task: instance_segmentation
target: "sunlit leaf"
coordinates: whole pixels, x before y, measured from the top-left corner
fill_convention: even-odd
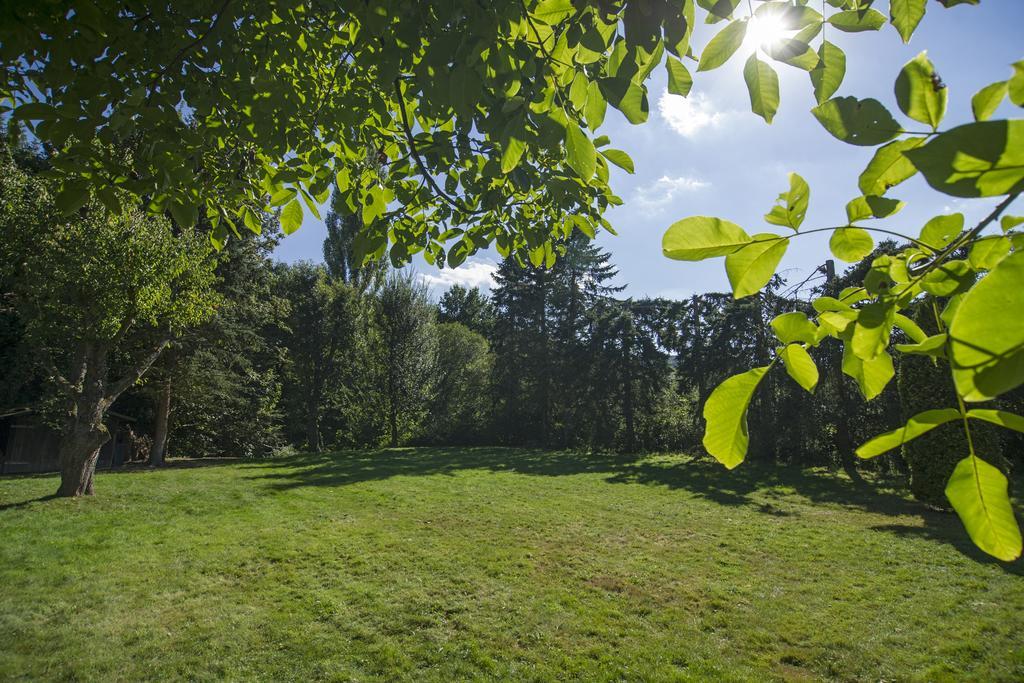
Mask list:
[[[901,427],[879,435],[871,439],[856,450],[856,456],[866,459],[878,456],[900,446],[905,443],[922,435],[943,424],[959,419],[960,415],[958,410],[951,408],[924,411],[913,416]]]
[[[895,93],[898,106],[909,117],[936,129],[946,113],[948,90],[938,77],[932,64],[924,51],[904,65],[895,82]]]
[[[611,162],[630,173],[634,173],[634,163],[630,156],[625,151],[614,149],[606,149],[599,153]]]
[[[595,131],[603,123],[605,116],[607,107],[607,103],[603,95],[597,82],[591,82],[588,87],[587,96],[584,113],[586,118],[587,124],[591,131]]]
[[[960,213],[936,216],[929,220],[922,229],[919,237],[920,241],[937,251],[945,247],[963,231],[964,223],[964,216]]]
[[[708,71],[722,66],[737,50],[743,43],[746,33],[748,21],[744,19],[729,22],[720,32],[713,37],[701,54],[697,71]]]
[[[872,146],[889,141],[901,132],[901,127],[881,103],[873,99],[858,100],[854,97],[838,97],[830,100],[814,108],[812,112],[825,129],[838,139],[853,145]]]
[[[725,264],[727,273],[733,292],[734,298],[739,299],[756,293],[765,286],[774,274],[777,267],[788,246],[789,238],[781,239],[775,234],[763,233],[753,236],[755,241],[726,256]]]
[[[1012,561],[1020,556],[1022,543],[1021,534],[1008,497],[1008,482],[1002,472],[977,456],[971,455],[957,463],[944,492],[963,523],[969,536],[980,549],[1002,561]]]
[[[668,76],[668,89],[669,93],[686,97],[689,93],[692,87],[692,77],[687,69],[679,60],[672,56],[668,55],[665,63]]]
[[[926,8],[926,0],[890,0],[890,21],[897,30],[904,43],[908,43],[914,31],[925,14]]]
[[[850,346],[846,345],[843,352],[842,365],[843,372],[855,380],[865,400],[871,400],[879,395],[893,378],[895,373],[891,356],[887,353],[882,353],[869,360],[864,360],[853,354]]]
[[[765,366],[752,369],[744,373],[730,377],[716,387],[704,405],[703,413],[706,423],[703,444],[708,452],[729,469],[733,469],[744,460],[748,448],[749,440],[746,412],[754,391],[770,366]]]
[[[829,242],[830,252],[839,259],[850,263],[860,261],[870,254],[874,247],[873,239],[868,232],[861,228],[852,227],[838,228],[833,232]]]
[[[789,344],[801,342],[812,344],[816,343],[818,336],[818,329],[808,318],[806,314],[798,311],[785,313],[777,316],[770,322],[776,337],[784,344]]]
[[[297,198],[286,205],[281,213],[280,222],[283,232],[287,235],[294,233],[301,226],[303,218],[303,212],[301,204]]]
[[[885,16],[873,9],[865,10],[849,10],[836,13],[829,17],[828,23],[841,31],[855,33],[855,32],[872,31],[880,29],[886,22]]]
[[[663,254],[668,258],[687,261],[697,261],[712,257],[728,255],[753,242],[752,238],[741,228],[734,223],[713,217],[696,216],[683,219],[670,226],[663,237]]]
[[[989,119],[1002,102],[1007,93],[1007,89],[1008,81],[1000,81],[986,86],[977,92],[972,98],[971,102],[973,115],[976,121],[983,121]]]
[[[891,142],[879,148],[875,153],[871,161],[859,177],[858,185],[860,190],[866,195],[874,195],[881,196],[890,188],[899,184],[916,174],[917,170],[903,152],[908,150],[917,148],[925,142],[925,138],[907,138]]]
[[[1004,258],[1010,253],[1011,241],[1006,236],[994,235],[979,239],[971,246],[968,256],[968,261],[972,268],[979,270],[991,270]]]
[[[969,418],[982,420],[1009,429],[1019,432],[1024,433],[1024,417],[1007,411],[990,409],[971,409],[966,413]]]
[[[594,175],[596,168],[596,150],[592,141],[581,129],[578,125],[571,121],[566,126],[566,140],[565,144],[568,164],[584,181],[589,181]]]
[[[743,72],[750,99],[752,111],[762,117],[769,125],[778,109],[779,101],[779,77],[769,64],[758,59],[756,53],[752,53],[746,62]]]
[[[954,128],[937,136],[921,147],[904,153],[935,190],[958,197],[978,197],[995,196],[1024,190],[1024,120],[998,120],[971,123]]]
[[[809,354],[804,347],[798,344],[789,344],[780,351],[780,356],[790,377],[808,392],[813,393],[819,381],[819,375],[818,368]]]
[[[780,194],[770,212],[764,216],[766,222],[776,225],[787,227],[797,231],[803,222],[808,208],[810,189],[805,180],[798,174],[790,172],[789,176],[790,190]]]
[[[1004,259],[965,294],[953,316],[949,331],[950,339],[949,355],[955,384],[958,392],[968,401],[981,401],[994,398],[1024,383],[1024,315],[1017,314],[1024,309],[1024,252],[1015,252]]]
[[[818,64],[809,73],[817,103],[822,104],[828,100],[838,89],[844,79],[846,68],[846,60],[845,53],[839,48],[828,41],[823,41],[818,50]]]

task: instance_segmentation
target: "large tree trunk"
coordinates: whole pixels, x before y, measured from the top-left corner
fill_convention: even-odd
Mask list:
[[[73,497],[94,494],[94,474],[101,447],[109,440],[109,433],[100,416],[98,422],[87,420],[75,420],[60,441],[59,450],[61,473],[61,483],[56,495],[64,497]]]
[[[56,495],[68,497],[94,494],[93,480],[100,449],[111,438],[103,419],[107,410],[120,394],[137,381],[157,358],[168,342],[165,338],[145,356],[137,361],[130,371],[114,382],[106,382],[110,346],[91,342],[83,343],[76,357],[81,359],[74,384],[56,373],[57,382],[68,392],[69,410],[58,449],[61,472],[61,483]]]
[[[154,428],[153,445],[149,462],[150,466],[159,467],[165,463],[167,441],[169,428],[169,416],[171,400],[171,380],[168,376],[162,384],[158,402]]]

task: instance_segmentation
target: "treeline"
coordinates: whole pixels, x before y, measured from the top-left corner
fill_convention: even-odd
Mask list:
[[[275,216],[264,216],[263,233],[233,240],[209,255],[214,293],[197,289],[214,313],[180,320],[172,340],[136,386],[121,395],[114,408],[139,417],[138,430],[152,440],[149,459],[158,465],[166,454],[189,457],[265,457],[289,448],[317,451],[369,446],[494,444],[632,452],[662,450],[699,451],[703,428],[701,408],[715,386],[731,375],[771,362],[776,344],[769,323],[782,312],[810,309],[779,278],[760,294],[737,301],[727,294],[701,294],[682,301],[624,298],[608,253],[578,234],[563,240],[564,253],[551,268],[507,259],[500,264],[491,293],[454,286],[435,303],[415,277],[380,263],[363,265],[356,242],[362,221],[337,200],[328,216],[322,263],[275,263],[272,252],[282,237]],[[943,505],[940,485],[963,452],[958,430],[941,428],[901,452],[860,464],[853,448],[877,433],[903,424],[909,415],[945,404],[949,384],[926,359],[903,361],[897,381],[868,403],[843,371],[840,347],[828,340],[811,351],[821,373],[814,397],[799,387],[777,366],[768,374],[749,411],[750,459],[768,462],[842,467],[855,479],[863,467],[910,474],[921,499]],[[16,305],[0,308],[0,407],[32,406],[53,415],[52,361],[75,355],[59,346],[52,319],[84,320],[65,335],[70,339],[88,326],[104,327],[77,310],[100,295],[66,291],[86,287],[75,234],[64,236],[62,261],[38,253],[37,284],[59,271],[68,285],[51,295],[50,320],[29,320],[32,309]],[[109,258],[126,257],[125,264],[105,263],[107,276],[139,266],[125,240],[146,228],[166,242],[168,254],[189,235],[175,235],[141,222],[122,234],[100,221],[91,230]],[[125,313],[113,322],[135,331],[113,335],[105,365],[111,373],[153,336],[155,327],[140,326],[138,313]],[[27,296],[29,271],[20,266],[2,270],[5,301]],[[46,241],[25,245],[6,232],[0,245],[10,264],[20,264],[18,250],[46,248]],[[979,436],[987,455],[1020,451],[992,431]],[[6,165],[8,178],[31,173],[39,159],[26,152]],[[863,278],[862,265],[821,285],[833,294]]]

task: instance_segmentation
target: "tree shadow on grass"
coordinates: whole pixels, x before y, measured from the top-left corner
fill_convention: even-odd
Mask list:
[[[828,471],[752,463],[729,472],[707,458],[643,456],[491,447],[442,448],[428,447],[308,454],[247,464],[260,472],[251,478],[278,492],[305,487],[337,487],[404,476],[450,475],[463,470],[482,470],[540,476],[602,474],[608,484],[639,484],[665,487],[727,506],[745,506],[762,514],[785,518],[801,514],[792,505],[794,495],[818,504],[829,504],[885,516],[918,518],[925,523],[917,527],[910,521],[868,527],[878,532],[921,537],[948,544],[977,563],[998,563],[1003,570],[1018,575],[1024,574],[1024,563],[1018,561],[1011,564],[999,562],[976,548],[964,532],[955,514],[933,511],[906,496],[895,482],[878,479],[865,487]]]
[[[361,482],[383,480],[398,476],[449,475],[458,471],[475,469],[540,476],[560,476],[584,474],[604,474],[607,483],[657,485],[680,490],[725,505],[750,505],[767,514],[786,516],[794,513],[774,504],[796,493],[816,502],[824,502],[893,515],[915,515],[922,509],[912,501],[887,490],[858,486],[836,475],[776,465],[768,466],[750,462],[735,471],[727,471],[706,459],[693,458],[633,456],[610,453],[587,453],[492,447],[427,448],[342,451],[324,454],[309,454],[249,465],[255,468],[274,467],[255,476],[276,491],[304,487],[338,487]]]

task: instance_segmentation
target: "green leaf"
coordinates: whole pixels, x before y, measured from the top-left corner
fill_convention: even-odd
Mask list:
[[[685,97],[688,95],[692,87],[692,77],[686,67],[679,60],[668,54],[665,64],[668,75],[668,92],[677,95]]]
[[[733,297],[737,299],[755,294],[769,282],[789,244],[788,238],[780,239],[778,235],[763,233],[754,236],[754,242],[726,256],[725,264],[728,277],[733,290]]]
[[[663,237],[663,255],[671,259],[687,261],[698,261],[712,257],[728,255],[753,242],[752,238],[741,228],[735,224],[715,217],[695,216],[680,220],[670,226]]]
[[[904,43],[909,43],[911,36],[926,12],[926,0],[890,0],[890,22],[896,28]]]
[[[552,25],[560,22],[575,13],[575,9],[572,4],[571,0],[541,0],[531,13],[533,18],[546,24]]]
[[[872,99],[859,100],[854,97],[839,97],[830,100],[812,109],[813,114],[829,133],[838,139],[853,145],[872,146],[889,141],[901,132],[901,128],[885,107],[879,101]]]
[[[999,106],[1007,93],[1008,81],[1000,81],[986,86],[977,92],[972,98],[971,102],[973,115],[976,121],[984,121],[990,118]]]
[[[843,261],[851,263],[860,261],[870,254],[874,247],[873,239],[868,232],[861,228],[851,226],[834,230],[829,242],[830,250],[835,257]]]
[[[963,292],[970,288],[974,281],[976,275],[965,260],[955,259],[943,262],[934,269],[927,273],[921,281],[921,286],[923,290],[935,296],[942,297],[947,297],[959,292]]]
[[[804,347],[798,344],[789,344],[780,351],[780,356],[790,377],[809,393],[813,393],[819,380],[818,368],[809,354]]]
[[[809,202],[809,187],[805,180],[798,174],[791,172],[789,176],[790,190],[780,194],[770,212],[764,216],[766,222],[776,225],[788,227],[797,232],[805,218]]]
[[[746,412],[754,391],[770,366],[762,366],[728,378],[716,387],[704,405],[703,413],[706,423],[703,444],[708,452],[729,469],[733,469],[744,460],[748,448],[749,440]]]
[[[872,218],[883,218],[891,215],[899,211],[906,205],[904,201],[876,196],[862,196],[851,200],[846,206],[848,220],[852,223],[860,220]]]
[[[298,230],[302,223],[303,217],[303,211],[300,203],[297,199],[293,199],[282,211],[280,221],[282,229],[285,235],[289,235]]]
[[[68,215],[76,211],[85,205],[88,201],[90,197],[89,185],[86,181],[79,179],[72,179],[65,182],[61,190],[56,196],[54,200],[55,205],[59,212],[64,215]]]
[[[731,21],[717,34],[710,41],[702,53],[698,65],[698,72],[711,70],[719,67],[726,63],[742,44],[746,35],[747,25],[747,19]]]
[[[765,46],[765,50],[772,59],[809,72],[815,69],[820,61],[819,56],[806,42],[793,38],[781,38],[770,42]]]
[[[908,138],[891,142],[879,148],[875,153],[871,161],[859,177],[858,186],[865,195],[874,195],[881,196],[890,188],[899,184],[916,174],[917,170],[903,152],[908,150],[917,148],[925,142],[926,138]]]
[[[945,357],[945,347],[948,337],[946,333],[941,333],[936,335],[930,336],[918,343],[914,344],[897,344],[893,346],[898,352],[909,354],[927,355],[935,357]]]
[[[507,174],[517,167],[526,148],[526,144],[522,141],[514,137],[509,136],[504,143],[501,158],[501,164],[500,166],[502,174]]]
[[[1024,315],[1019,314],[1024,307],[1024,252],[1016,252],[1005,258],[965,294],[952,319],[949,331],[950,340],[949,355],[955,384],[958,392],[966,401],[981,401],[994,398],[1020,385],[1024,380]]]
[[[975,455],[970,455],[957,463],[944,492],[963,523],[969,536],[980,549],[1002,561],[1012,561],[1020,556],[1022,543],[1021,534],[1007,494],[1008,484],[1006,477],[999,470]]]
[[[971,246],[968,257],[969,264],[976,270],[991,270],[1009,254],[1011,249],[1011,240],[1001,235],[994,235],[979,239]]]
[[[649,113],[649,105],[645,88],[631,80],[622,78],[606,78],[599,81],[608,102],[614,106],[625,115],[628,121],[633,124],[640,124],[647,120]]]
[[[1000,221],[1000,225],[1003,232],[1006,233],[1015,227],[1024,223],[1024,216],[1004,215]]]
[[[967,412],[967,417],[982,420],[1009,429],[1019,432],[1024,433],[1024,417],[1006,411],[989,409],[972,409]]]
[[[809,72],[816,100],[819,105],[824,103],[834,94],[841,84],[844,78],[846,69],[846,62],[845,53],[835,45],[824,40],[818,51],[818,65]]]
[[[962,233],[964,225],[964,216],[960,213],[955,214],[935,216],[924,225],[919,236],[919,240],[930,247],[935,251],[941,250]]]
[[[599,152],[608,160],[631,174],[635,171],[633,160],[627,153],[621,150],[613,149],[609,149]]]
[[[1024,60],[1013,63],[1014,74],[1007,83],[1007,93],[1011,102],[1017,106],[1024,107]]]
[[[971,123],[959,126],[937,136],[924,146],[904,152],[917,169],[921,171],[929,185],[942,193],[960,197],[981,197],[1002,195],[1024,190],[1024,120],[998,120]]]
[[[746,63],[743,72],[750,99],[752,111],[762,117],[766,122],[770,124],[779,106],[779,77],[769,64],[758,59],[756,53],[751,54]]]
[[[871,400],[881,393],[895,374],[892,359],[888,353],[882,353],[869,360],[862,359],[853,354],[851,347],[848,343],[844,348],[842,362],[842,371],[855,380],[865,400]]]
[[[841,31],[854,33],[858,32],[879,30],[886,22],[885,16],[873,9],[865,10],[849,10],[836,13],[828,18],[828,22]]]
[[[947,89],[938,77],[932,64],[928,58],[926,52],[922,52],[904,65],[895,82],[895,93],[898,105],[905,114],[912,119],[931,126],[934,131],[946,113],[948,94]]]
[[[856,456],[865,459],[878,456],[922,435],[943,424],[959,419],[960,415],[958,410],[950,408],[924,411],[913,416],[901,427],[879,435],[871,439],[856,450]]]
[[[585,182],[589,182],[594,175],[596,168],[596,148],[590,139],[575,122],[569,121],[566,126],[566,150],[568,164]]]
[[[30,102],[19,106],[14,110],[12,115],[15,119],[26,120],[59,120],[60,114],[56,108],[49,104],[38,102]]]
[[[818,337],[818,328],[808,318],[806,314],[798,311],[785,313],[775,317],[770,323],[777,338],[784,344],[791,344],[801,342],[811,344],[817,343]]]
[[[916,322],[902,314],[896,313],[893,320],[896,326],[900,328],[910,339],[917,343],[922,343],[929,337]]]
[[[588,87],[586,104],[584,112],[588,126],[591,131],[596,131],[603,122],[607,108],[607,103],[603,95],[597,82],[591,81]]]
[[[863,360],[868,361],[883,353],[888,346],[893,325],[894,311],[893,306],[880,302],[873,302],[867,304],[860,309],[849,344],[852,353]]]

